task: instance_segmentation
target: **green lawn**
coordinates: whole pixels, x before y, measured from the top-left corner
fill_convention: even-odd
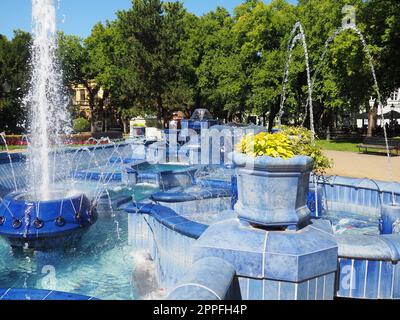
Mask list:
[[[323,150],[339,151],[350,152],[354,152],[359,153],[359,150],[357,146],[362,142],[360,141],[348,141],[344,142],[340,141],[334,141],[320,140],[317,142],[319,146],[321,146]],[[369,148],[368,151],[370,153],[385,153],[387,152],[383,149],[375,149]]]
[[[356,146],[360,143],[358,142],[344,142],[336,141],[318,140],[318,145],[322,147],[325,150],[339,151],[352,152],[359,152],[359,150]]]
[[[27,149],[27,146],[8,146],[8,148],[10,151],[15,150],[23,150]],[[0,147],[0,151],[5,151],[5,147],[4,149]]]

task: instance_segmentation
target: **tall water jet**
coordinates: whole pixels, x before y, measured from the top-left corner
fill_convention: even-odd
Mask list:
[[[310,67],[308,50],[305,33],[301,23],[297,22],[294,26],[292,30],[289,38],[289,42],[287,50],[289,54],[285,68],[282,86],[282,91],[280,104],[280,108],[278,116],[278,126],[280,130],[282,123],[282,118],[284,114],[284,105],[286,101],[286,89],[287,83],[289,79],[289,69],[292,62],[292,55],[297,41],[301,41],[303,47],[305,59],[306,70],[307,74],[308,94],[308,101],[306,107],[306,118],[308,110],[307,107],[309,107],[310,123],[310,128],[314,136],[315,135],[314,120],[314,116],[312,98],[312,91],[311,72]]]
[[[60,69],[57,64],[56,55],[57,46],[56,19],[56,10],[52,0],[32,0],[32,31],[33,35],[32,54],[32,70],[30,88],[28,95],[25,100],[30,112],[29,135],[29,161],[31,176],[29,183],[29,191],[34,195],[35,199],[46,200],[50,198],[51,169],[50,152],[52,147],[61,145],[60,133],[66,134],[70,132],[69,118],[66,101],[63,97],[62,90],[62,74]]]
[[[0,236],[4,237],[12,247],[45,251],[73,244],[80,240],[82,235],[97,221],[97,211],[91,200],[83,194],[78,194],[74,191],[57,190],[54,183],[58,180],[55,172],[61,172],[65,179],[68,175],[68,169],[60,166],[67,166],[69,159],[60,157],[63,153],[62,135],[71,133],[70,123],[67,108],[67,100],[62,93],[63,89],[62,74],[57,64],[56,56],[57,50],[56,11],[52,0],[32,0],[33,33],[32,56],[32,73],[29,93],[25,99],[26,106],[30,109],[30,119],[28,136],[29,152],[28,156],[29,164],[29,173],[28,190],[9,194],[4,199],[0,199]]]
[[[325,59],[328,52],[329,47],[333,42],[340,34],[344,32],[351,31],[355,33],[358,37],[362,45],[363,50],[366,56],[369,67],[372,75],[374,86],[373,88],[375,92],[376,96],[376,100],[378,104],[378,109],[380,112],[380,116],[382,124],[385,124],[385,119],[382,98],[372,56],[367,44],[366,40],[362,32],[357,26],[354,21],[350,20],[350,21],[345,20],[342,26],[336,30],[334,32],[326,41],[323,50],[311,81],[312,94],[316,81],[317,77],[319,76]],[[391,160],[391,154],[389,146],[387,129],[385,125],[382,125],[385,142],[386,150],[386,154],[388,161],[388,177],[389,181],[393,181],[393,164]],[[392,199],[394,199],[394,192],[392,192]],[[308,103],[313,99],[309,98]]]

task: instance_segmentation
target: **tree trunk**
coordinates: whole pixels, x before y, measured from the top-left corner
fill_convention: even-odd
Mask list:
[[[105,102],[108,97],[109,97],[109,92],[104,90],[102,99],[99,99],[98,107],[99,109],[99,114],[101,114],[102,118],[103,126],[102,130],[103,132],[107,132],[108,130],[108,122],[107,122],[109,117],[106,116],[109,114],[107,114],[110,110],[107,111],[104,109],[108,106],[105,106]],[[98,93],[99,89],[99,87],[97,90]]]
[[[109,115],[108,111],[107,111],[103,109],[103,132],[108,132],[108,129]]]
[[[95,124],[96,120],[95,113],[95,99],[91,92],[89,90],[89,106],[91,115],[90,119],[91,127],[91,131],[92,133],[96,132],[96,128]]]
[[[369,110],[368,115],[368,128],[367,135],[368,137],[372,137],[373,135],[373,133],[377,125],[377,116],[378,108],[377,103],[374,103],[374,106]]]
[[[162,99],[161,95],[158,95],[157,98],[157,105],[159,112],[160,115],[163,123],[163,128],[166,129],[168,125],[169,117],[167,110],[164,108]]]
[[[89,83],[85,83],[85,86],[89,94],[89,105],[91,116],[90,122],[91,124],[91,131],[93,134],[96,130],[95,121],[96,123],[95,109],[96,111],[96,103],[95,99],[99,89],[96,87],[97,88],[92,88]]]
[[[276,117],[277,116],[280,109],[280,107],[279,103],[274,105],[273,105],[270,112],[268,119],[268,131],[271,132],[272,132],[274,125],[274,124]]]
[[[128,118],[122,118],[123,129],[125,134],[131,133],[129,131],[130,128],[129,123],[129,122]]]

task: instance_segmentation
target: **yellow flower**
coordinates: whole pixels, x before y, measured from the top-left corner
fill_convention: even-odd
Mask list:
[[[276,157],[274,158],[280,157],[284,159],[288,159],[293,157],[296,155],[305,155],[313,158],[315,163],[315,171],[319,174],[323,174],[325,169],[331,167],[330,160],[324,156],[320,147],[316,144],[311,131],[302,127],[284,127],[282,132],[274,134],[263,132],[256,135],[252,134],[246,135],[236,146],[236,151],[246,154],[251,157],[265,156]]]

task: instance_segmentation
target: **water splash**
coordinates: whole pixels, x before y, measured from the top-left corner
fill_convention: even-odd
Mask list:
[[[301,41],[303,47],[306,67],[308,88],[308,102],[310,117],[310,129],[315,137],[314,116],[312,98],[312,91],[311,72],[310,67],[308,50],[305,33],[301,23],[297,22],[291,32],[290,37],[288,48],[289,56],[285,68],[282,86],[282,93],[281,98],[279,115],[278,122],[279,129],[281,129],[282,122],[282,118],[284,114],[284,105],[286,101],[286,93],[287,95],[286,86],[288,81],[289,75],[289,69],[292,62],[292,53],[297,41]]]
[[[325,43],[323,52],[321,55],[316,69],[315,69],[311,85],[312,89],[314,87],[316,79],[320,72],[325,58],[329,48],[330,44],[334,41],[337,36],[343,32],[348,31],[352,31],[358,36],[360,40],[367,58],[368,63],[370,68],[374,83],[374,89],[376,94],[378,105],[379,110],[381,115],[382,124],[384,124],[385,120],[382,99],[374,65],[373,59],[364,36],[360,29],[353,23],[348,23],[339,28],[329,37]],[[389,180],[393,180],[393,164],[392,164],[387,131],[385,125],[382,125],[384,133],[384,137],[386,146],[386,152],[388,160],[388,176]],[[394,193],[393,193],[392,197],[395,198]],[[308,100],[312,103],[312,99]]]
[[[161,290],[156,277],[156,265],[151,256],[148,252],[144,250],[140,250],[132,253],[134,268],[132,276],[132,283],[139,296],[144,300],[162,300],[165,296],[165,291]]]
[[[15,173],[13,162],[12,160],[5,135],[5,133],[0,133],[0,140],[3,141],[8,159],[10,167],[14,185],[15,191],[18,191],[18,186]]]
[[[32,0],[32,31],[33,35],[32,54],[32,72],[29,92],[25,100],[25,104],[30,108],[29,143],[29,161],[31,176],[29,183],[29,188],[36,198],[43,200],[49,199],[50,195],[51,171],[50,150],[52,146],[61,146],[61,134],[67,134],[71,132],[69,117],[67,110],[67,103],[62,91],[62,76],[61,71],[57,64],[56,57],[57,44],[56,23],[56,11],[53,0]]]

